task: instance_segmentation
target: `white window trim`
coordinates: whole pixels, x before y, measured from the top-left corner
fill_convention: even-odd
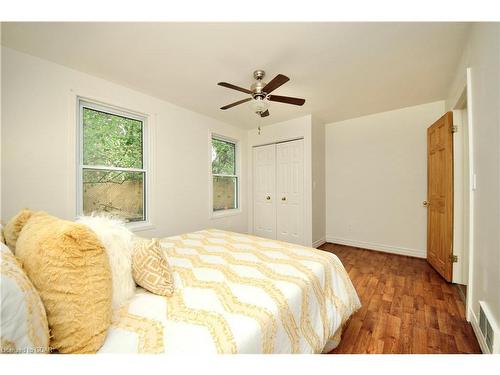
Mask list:
[[[84,215],[83,210],[83,172],[84,168],[91,169],[144,172],[145,176],[144,179],[143,198],[145,214],[144,217],[146,220],[126,223],[126,225],[130,230],[139,231],[154,229],[154,227],[150,221],[150,198],[151,184],[149,158],[149,133],[148,116],[119,108],[113,105],[103,104],[93,100],[77,96],[77,114],[76,118],[78,133],[77,148],[77,173],[76,200],[77,204],[76,211],[78,217]],[[84,165],[83,160],[83,107],[94,109],[103,112],[137,120],[142,122],[143,129],[142,140],[143,154],[143,168],[125,168],[104,166]]]
[[[209,131],[209,138],[208,136],[209,144],[209,194],[209,219],[215,219],[242,214],[241,203],[241,155],[240,140],[228,137],[215,132]],[[213,211],[213,176],[221,176],[236,177],[237,181],[237,208],[225,210]],[[221,175],[212,173],[212,140],[213,138],[232,143],[235,145],[235,161],[236,175]]]

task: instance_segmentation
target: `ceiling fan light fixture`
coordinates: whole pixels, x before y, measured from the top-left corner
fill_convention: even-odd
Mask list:
[[[255,113],[259,114],[266,111],[269,107],[269,103],[268,101],[263,99],[258,98],[256,99],[252,99],[250,102],[250,107],[254,113]]]

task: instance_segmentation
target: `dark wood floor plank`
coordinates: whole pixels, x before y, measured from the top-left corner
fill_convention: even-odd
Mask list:
[[[326,243],[319,248],[334,253],[339,257],[350,276],[361,300],[362,308],[347,322],[340,345],[331,353],[372,353],[376,354],[389,353],[409,354],[414,353],[428,354],[481,353],[480,349],[471,326],[465,319],[465,311],[464,304],[458,291],[454,285],[447,282],[431,268],[425,260],[421,259]]]

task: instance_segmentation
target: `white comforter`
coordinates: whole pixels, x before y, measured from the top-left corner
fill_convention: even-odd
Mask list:
[[[161,243],[174,274],[175,291],[172,297],[162,297],[138,288],[135,297],[125,306],[116,312],[106,340],[99,352],[170,353],[317,353],[330,351],[338,345],[344,323],[360,306],[359,298],[342,264],[335,255],[321,250],[235,233],[216,230],[204,230],[197,232],[161,239]]]

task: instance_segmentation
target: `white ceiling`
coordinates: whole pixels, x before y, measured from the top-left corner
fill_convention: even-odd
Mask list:
[[[251,112],[247,103],[225,111],[218,110],[223,105],[245,98],[246,94],[217,86],[217,82],[224,81],[248,88],[252,84],[252,71],[259,68],[267,72],[267,82],[279,72],[288,76],[292,79],[273,94],[306,98],[306,104],[302,107],[271,102],[269,117],[262,124],[277,122],[311,113],[327,123],[368,114],[445,99],[468,32],[468,24],[464,23],[2,23],[2,44],[126,86],[243,128],[257,127],[257,116]]]

